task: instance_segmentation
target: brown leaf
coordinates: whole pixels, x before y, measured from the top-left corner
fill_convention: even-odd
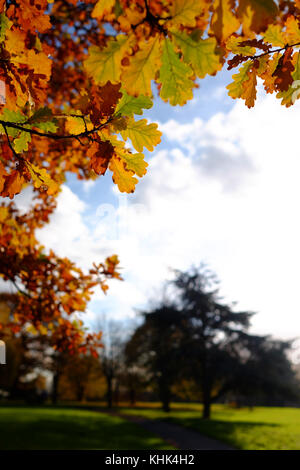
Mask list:
[[[99,175],[104,175],[107,169],[110,160],[113,155],[114,151],[114,147],[112,145],[109,141],[100,141],[98,142],[94,142],[89,149],[87,154],[91,159],[90,161],[92,169]]]
[[[275,87],[277,91],[287,91],[292,84],[294,80],[292,76],[292,72],[294,71],[294,66],[291,59],[292,59],[293,49],[289,47],[285,52],[280,58],[277,66],[272,76],[276,76],[275,83]]]

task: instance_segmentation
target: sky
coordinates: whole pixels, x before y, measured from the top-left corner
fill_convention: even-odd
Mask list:
[[[140,181],[134,194],[120,194],[111,180],[111,173],[93,182],[81,182],[71,175],[59,196],[57,209],[51,218],[51,223],[38,232],[38,237],[47,249],[52,248],[59,255],[70,257],[84,269],[114,253],[119,255],[124,281],[111,281],[107,297],[97,290],[84,317],[91,326],[100,317],[124,319],[134,317],[140,309],[146,308],[149,300],[158,296],[164,280],[172,278],[171,268],[182,269],[205,262],[218,276],[224,301],[236,301],[238,309],[257,312],[252,321],[251,332],[259,334],[269,334],[283,339],[300,337],[300,307],[299,303],[300,263],[300,224],[299,220],[300,182],[300,102],[287,110],[274,95],[265,95],[260,85],[257,103],[254,109],[249,110],[242,101],[235,101],[228,97],[225,88],[231,79],[231,74],[223,71],[216,76],[202,80],[193,100],[183,107],[172,107],[156,98],[153,108],[142,116],[158,123],[163,135],[161,144],[151,153],[147,153],[148,172]],[[26,201],[26,193],[18,201]]]

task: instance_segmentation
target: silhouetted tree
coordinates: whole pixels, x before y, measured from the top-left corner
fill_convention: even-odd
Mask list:
[[[161,305],[160,307],[150,312],[143,312],[144,323],[137,328],[126,347],[126,351],[127,359],[131,364],[135,363],[140,370],[144,370],[145,378],[156,384],[160,400],[165,411],[169,411],[171,398],[171,388],[178,377],[180,371],[179,362],[181,359],[181,331],[179,327],[180,315],[174,306],[166,305]]]
[[[126,351],[130,350],[132,361],[136,360],[136,364],[145,369],[151,379],[157,386],[164,411],[169,411],[172,385],[181,380],[193,380],[201,392],[203,404],[203,418],[209,419],[212,403],[222,398],[230,392],[246,396],[291,398],[296,396],[297,386],[291,364],[287,355],[291,343],[272,340],[268,337],[249,334],[248,330],[253,312],[236,310],[234,303],[224,303],[219,294],[218,280],[203,264],[199,269],[193,268],[187,272],[175,271],[175,278],[169,285],[168,293],[160,304],[148,312],[144,312],[144,322],[136,330],[127,346]],[[172,298],[172,304],[165,299]]]

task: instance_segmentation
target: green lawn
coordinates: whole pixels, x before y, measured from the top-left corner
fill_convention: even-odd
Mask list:
[[[109,450],[152,449],[168,449],[172,448],[157,436],[153,435],[140,427],[123,419],[101,413],[85,410],[57,408],[0,407],[0,449],[33,449],[37,450],[44,449],[104,449]]]
[[[300,409],[294,408],[256,407],[252,411],[247,408],[239,409],[233,409],[220,404],[213,407],[212,418],[209,422],[201,419],[201,405],[190,404],[186,405],[182,405],[177,404],[172,411],[168,415],[159,409],[154,407],[144,408],[141,407],[133,409],[129,408],[123,408],[122,411],[131,414],[137,414],[154,419],[166,419],[170,421],[196,430],[208,436],[216,438],[229,444],[236,448],[248,450],[258,450],[262,449],[271,450],[282,450],[286,449],[296,450],[300,450]]]

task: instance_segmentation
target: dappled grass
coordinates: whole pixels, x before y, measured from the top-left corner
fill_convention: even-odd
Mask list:
[[[121,418],[87,410],[56,408],[0,407],[0,449],[33,449],[37,450],[44,449],[108,449],[112,450],[149,449],[168,449],[172,448],[161,439],[138,426]]]
[[[201,414],[202,406],[199,404],[176,404],[170,413],[166,414],[157,407],[137,408],[123,408],[122,412],[130,414],[138,414],[153,419],[161,419],[170,421],[198,431],[206,435],[220,440],[240,449],[255,450],[263,449],[270,450],[282,450],[287,449],[296,450],[300,450],[300,409],[294,408],[256,407],[252,411],[248,408],[235,409],[222,405],[217,405],[213,406],[212,419],[209,421],[201,419]]]

